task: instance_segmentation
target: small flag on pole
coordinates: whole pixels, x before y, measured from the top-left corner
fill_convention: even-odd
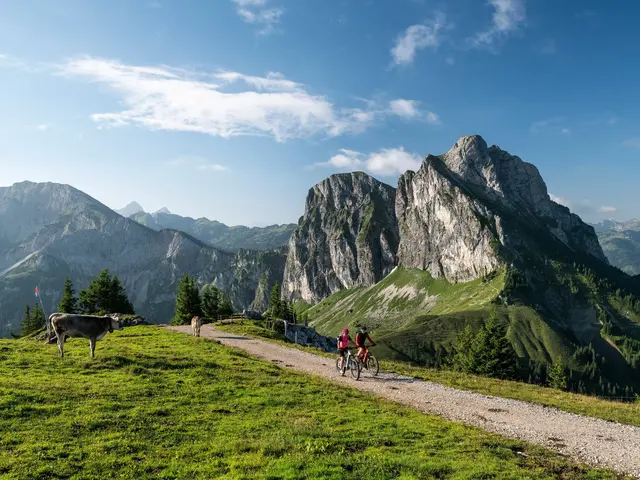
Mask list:
[[[36,285],[35,292],[35,296],[38,297],[39,291],[38,287]]]

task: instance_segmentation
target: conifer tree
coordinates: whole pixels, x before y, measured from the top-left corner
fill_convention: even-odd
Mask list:
[[[220,313],[223,315],[232,315],[234,312],[234,310],[231,298],[229,293],[225,293],[222,295],[222,299],[220,307]]]
[[[276,281],[272,289],[270,294],[269,305],[269,314],[271,317],[280,318],[282,317],[282,307],[280,295],[280,290],[279,283]]]
[[[184,325],[189,323],[194,316],[202,316],[201,301],[198,289],[194,279],[185,273],[178,286],[178,291],[176,296],[175,313],[172,323],[174,325]]]
[[[77,313],[78,310],[77,301],[70,277],[65,280],[63,295],[58,308],[58,312],[65,313]]]
[[[79,293],[79,301],[80,309],[83,313],[90,314],[106,314],[111,313],[134,314],[133,307],[127,296],[124,288],[117,276],[112,277],[108,269],[104,269],[97,278],[93,279],[86,289]]]
[[[549,368],[548,378],[549,386],[557,389],[566,390],[567,386],[567,375],[565,367],[563,363],[562,358],[557,357],[554,361]]]
[[[220,312],[221,302],[221,296],[220,291],[216,285],[208,285],[203,289],[202,300],[202,312],[204,317],[210,320],[216,320]]]

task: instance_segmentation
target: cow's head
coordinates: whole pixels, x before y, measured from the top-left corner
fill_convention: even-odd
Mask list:
[[[108,315],[111,319],[110,320],[109,332],[112,333],[114,329],[115,330],[122,330],[123,328],[120,323],[120,318],[119,314],[110,314]]]

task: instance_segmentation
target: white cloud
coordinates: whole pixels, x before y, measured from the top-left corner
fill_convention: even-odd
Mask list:
[[[403,147],[384,149],[367,154],[351,150],[341,149],[339,153],[326,162],[318,163],[313,167],[332,167],[339,170],[365,170],[373,174],[377,174],[383,176],[391,176],[404,173],[408,170],[416,170],[420,167],[422,159],[418,154],[406,152]]]
[[[423,120],[430,124],[440,124],[439,116],[435,113],[430,111],[420,111],[419,106],[420,102],[414,100],[396,99],[389,103],[391,113],[403,118],[410,119]]]
[[[565,198],[549,193],[550,199],[554,202],[565,206],[569,208],[571,207],[571,202]]]
[[[230,171],[228,167],[215,163],[212,163],[202,157],[196,156],[179,156],[164,163],[169,166],[174,167],[193,168],[202,171],[213,171],[217,172]]]
[[[390,102],[390,106],[393,113],[399,116],[403,117],[412,118],[418,116],[420,113],[418,109],[418,102],[414,100],[397,99]]]
[[[447,57],[445,60],[445,62],[449,65],[453,66],[455,63],[455,59],[452,57]]]
[[[631,148],[640,148],[640,137],[635,137],[624,141],[623,146]]]
[[[551,193],[549,193],[551,200],[557,203],[565,206],[569,208],[577,214],[594,218],[600,216],[596,214],[609,214],[616,213],[618,209],[612,206],[606,206],[594,207],[589,199],[584,199],[576,203],[572,202],[564,197],[557,196]]]
[[[608,206],[602,206],[597,210],[601,213],[613,213],[617,212],[617,208],[616,207]]]
[[[492,26],[487,30],[476,35],[472,40],[473,46],[480,48],[491,48],[497,40],[502,39],[518,29],[522,23],[526,20],[525,0],[488,0],[487,4],[493,7],[494,11],[492,19]]]
[[[437,13],[433,19],[423,24],[410,25],[403,34],[398,36],[391,51],[393,59],[395,65],[404,65],[412,63],[418,50],[424,49],[428,47],[435,48],[440,44],[439,32],[444,28],[448,28],[446,22],[446,17],[444,13]]]
[[[571,133],[570,129],[561,125],[567,120],[563,117],[552,117],[547,119],[534,122],[531,124],[530,131],[531,133],[538,134],[544,131],[550,131],[567,135]]]
[[[243,19],[247,23],[262,26],[261,30],[257,34],[264,35],[276,32],[276,25],[280,23],[280,19],[285,12],[284,8],[280,7],[273,7],[267,8],[268,0],[232,0],[237,6],[237,12]]]
[[[47,123],[43,123],[35,126],[34,128],[39,131],[46,131],[50,129],[51,128],[51,124]]]
[[[69,77],[77,77],[104,84],[121,96],[126,109],[118,112],[92,114],[94,122],[114,127],[136,124],[154,130],[189,131],[227,138],[246,135],[271,136],[280,142],[296,138],[303,138],[319,135],[334,137],[340,135],[361,133],[377,121],[392,114],[388,106],[382,107],[371,101],[365,101],[365,108],[338,108],[324,96],[310,93],[304,85],[286,79],[281,73],[270,73],[265,77],[251,76],[236,72],[222,71],[212,74],[200,74],[166,66],[153,67],[126,65],[114,60],[80,56],[59,67],[59,74]]]

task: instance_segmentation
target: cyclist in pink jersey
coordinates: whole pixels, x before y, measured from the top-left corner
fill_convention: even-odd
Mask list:
[[[337,337],[337,347],[340,360],[339,361],[339,368],[342,372],[343,377],[345,374],[345,370],[343,369],[344,365],[345,358],[349,345],[349,341],[354,342],[349,335],[349,331],[348,328],[344,328],[341,335]]]

